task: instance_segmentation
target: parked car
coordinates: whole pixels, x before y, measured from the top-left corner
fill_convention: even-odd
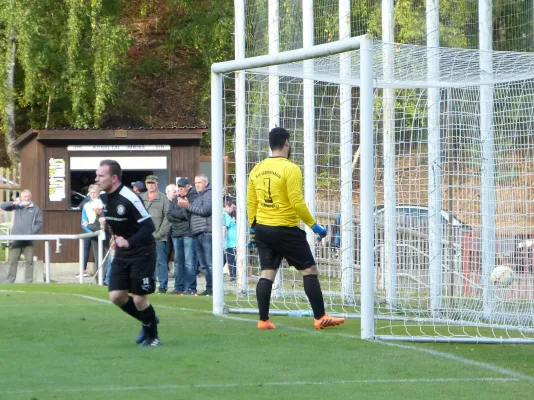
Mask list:
[[[396,208],[397,227],[401,226],[408,228],[412,227],[416,229],[422,229],[428,234],[429,208],[426,206],[398,205]],[[469,229],[468,225],[459,220],[456,216],[445,210],[441,210],[441,226],[447,226],[452,222],[452,227],[459,227],[465,229]],[[384,225],[385,211],[383,205],[375,210],[375,224],[380,225]]]
[[[399,264],[404,264],[408,263],[419,264],[428,262],[429,246],[428,242],[429,236],[429,210],[427,206],[405,205],[397,205],[396,212],[397,255],[400,257]],[[443,231],[443,238],[444,254],[449,248],[454,252],[453,257],[456,258],[460,255],[462,234],[471,230],[470,226],[466,224],[453,214],[445,210],[441,210],[441,224]],[[385,211],[384,206],[377,206],[374,211],[375,221],[375,260],[380,264],[380,248],[384,246],[385,232],[384,225]],[[337,213],[334,224],[326,226],[330,236],[324,246],[335,249],[330,253],[333,257],[337,256],[341,243],[340,226],[341,214]],[[354,236],[354,262],[359,264],[360,256],[360,244],[361,234],[359,218],[355,215],[353,232]],[[449,238],[450,220],[452,224],[452,238]],[[416,261],[412,259],[418,257]]]
[[[505,249],[500,253],[500,264],[512,267],[515,272],[521,274],[529,274],[534,273],[534,238],[532,233],[514,233],[516,234],[511,234],[497,242],[498,252],[501,247],[505,247],[500,243],[509,242]],[[511,247],[511,251],[506,251],[510,249]]]
[[[398,227],[422,231],[422,233],[428,234],[428,228],[429,210],[427,206],[398,205],[396,208],[397,229]],[[468,230],[471,228],[454,215],[445,210],[441,210],[441,224],[443,227],[448,226],[449,222],[452,216],[452,226],[464,230]],[[331,242],[334,247],[340,247],[340,232],[341,214],[337,213],[335,223],[329,227],[332,237]],[[375,225],[378,229],[383,228],[384,224],[385,212],[384,206],[377,206],[374,211],[375,221]]]

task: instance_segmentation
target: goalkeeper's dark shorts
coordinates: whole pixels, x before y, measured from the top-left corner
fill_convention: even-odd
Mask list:
[[[269,226],[258,224],[255,225],[255,235],[256,243],[259,255],[261,270],[267,270],[278,269],[284,257],[288,264],[298,270],[303,270],[315,265],[315,261],[306,237],[306,233],[298,227]]]
[[[111,265],[110,279],[108,289],[109,291],[124,290],[136,295],[146,295],[154,293],[156,286],[154,277],[156,261],[156,247],[154,242],[146,245],[136,247],[132,249],[117,249]]]

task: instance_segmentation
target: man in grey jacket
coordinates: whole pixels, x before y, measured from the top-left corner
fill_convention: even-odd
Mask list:
[[[191,202],[186,198],[178,198],[178,206],[182,208],[187,208],[191,214],[190,227],[192,235],[196,238],[196,251],[199,263],[204,271],[206,279],[206,290],[198,295],[203,296],[212,296],[212,191],[207,178],[203,173],[195,177],[195,188],[198,193],[198,197]]]
[[[168,285],[168,271],[166,249],[166,242],[167,234],[170,228],[170,223],[167,219],[167,215],[169,208],[169,201],[165,195],[158,190],[159,182],[159,178],[154,175],[149,175],[145,180],[147,191],[139,195],[143,201],[146,209],[150,215],[155,226],[155,230],[153,234],[156,244],[156,266],[157,276],[159,283],[159,287],[158,294],[166,294]]]
[[[0,208],[6,211],[14,211],[14,219],[13,226],[11,230],[11,235],[32,235],[41,233],[43,225],[41,209],[32,203],[32,195],[30,191],[26,189],[21,192],[20,199],[12,202],[5,202],[0,204]],[[33,263],[34,251],[33,241],[13,241],[10,246],[9,255],[9,268],[7,276],[7,283],[15,283],[18,262],[22,253],[24,255],[25,265],[25,281],[29,283],[33,282],[33,277],[34,267]]]

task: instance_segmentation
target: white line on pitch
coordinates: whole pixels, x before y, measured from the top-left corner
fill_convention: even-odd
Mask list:
[[[91,296],[78,294],[74,294],[74,296],[79,297],[86,299],[103,303],[111,303],[111,301],[106,299],[103,299]]]
[[[381,341],[374,341],[372,343],[414,351],[420,352],[447,359],[455,361],[463,364],[470,365],[484,369],[510,377],[513,379],[534,382],[534,377],[528,376],[515,371],[504,368],[488,363],[473,360],[454,355],[453,354],[426,348]],[[211,314],[210,311],[186,308],[182,308],[158,305],[158,308],[162,308],[183,311],[189,311],[207,313]],[[111,301],[86,295],[82,295],[65,293],[67,295],[80,297],[94,301],[110,303]],[[318,331],[286,325],[283,325],[284,328],[296,331],[305,332],[310,334],[319,333]],[[257,323],[255,319],[251,319],[226,315],[220,316],[226,319]],[[346,334],[339,332],[334,332],[334,335],[354,339],[360,339],[360,337],[355,335]],[[58,294],[50,292],[42,292],[48,294]],[[15,291],[18,293],[26,293],[23,291]],[[2,290],[2,292],[10,292],[7,290]]]
[[[396,343],[380,341],[376,343],[387,346],[400,348],[424,353],[443,358],[478,367],[508,376],[514,378],[531,382],[534,382],[534,377],[522,374],[518,372],[487,363],[461,357],[448,353],[426,348],[422,347],[418,347]]]
[[[0,394],[25,394],[42,392],[49,393],[67,393],[90,392],[128,391],[149,390],[201,389],[222,388],[258,387],[267,386],[293,386],[324,385],[379,384],[384,384],[445,383],[480,382],[516,382],[520,379],[510,378],[494,378],[489,377],[485,378],[439,378],[417,379],[373,379],[325,381],[321,382],[311,381],[277,382],[242,383],[200,384],[189,384],[140,386],[124,387],[98,387],[63,389],[58,389],[14,390],[0,391]]]
[[[473,360],[454,355],[453,354],[426,348],[381,341],[374,341],[369,343],[375,343],[387,346],[400,348],[408,350],[421,352],[435,356],[451,360],[468,365],[470,365],[484,369],[510,377],[515,379],[534,382],[534,377],[522,374],[518,372],[487,363]],[[309,329],[301,328],[285,325],[283,325],[283,328],[301,332],[314,333],[320,333],[317,331],[313,331]],[[354,339],[360,339],[360,337],[356,335],[352,335],[339,332],[333,332],[334,335]],[[230,316],[226,315],[225,318],[242,321],[250,321],[250,319],[239,317]]]

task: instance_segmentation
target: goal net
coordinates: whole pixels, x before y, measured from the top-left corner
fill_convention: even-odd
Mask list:
[[[257,313],[255,288],[260,272],[257,250],[248,245],[246,214],[246,177],[256,163],[269,156],[268,133],[276,124],[291,131],[292,160],[303,169],[305,199],[319,223],[327,227],[328,236],[318,243],[307,227],[309,242],[315,252],[327,313],[371,320],[373,324],[365,338],[423,341],[534,342],[534,216],[533,211],[534,157],[533,123],[534,85],[534,55],[523,53],[489,52],[373,42],[373,147],[367,147],[361,129],[366,120],[361,108],[367,103],[361,97],[360,50],[273,66],[271,61],[262,66],[257,57],[238,74],[223,74],[223,117],[224,153],[230,161],[227,192],[234,197],[238,235],[237,254],[237,279],[224,275],[224,308],[228,312]],[[271,315],[311,316],[300,273],[283,261],[273,288]],[[371,288],[372,301],[364,301]],[[218,279],[214,272],[214,291]],[[366,150],[372,148],[372,160]],[[494,272],[506,272],[503,278]]]

